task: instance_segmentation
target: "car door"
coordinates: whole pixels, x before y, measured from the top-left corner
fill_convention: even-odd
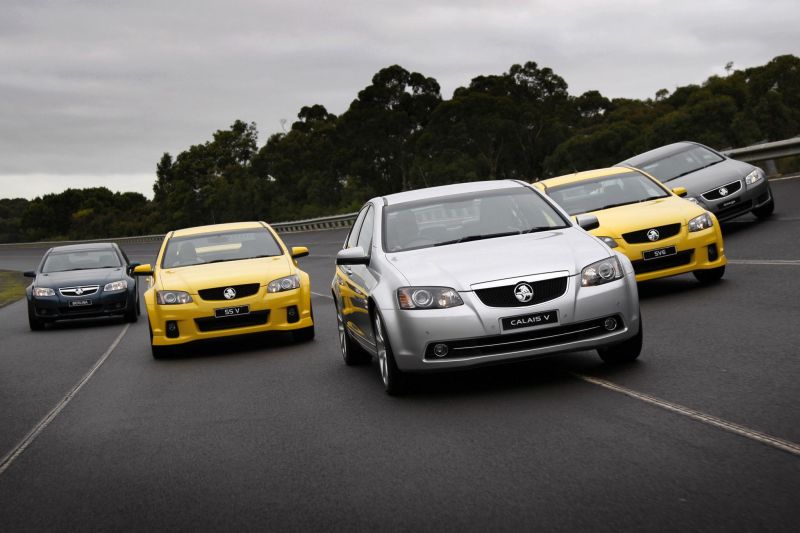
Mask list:
[[[356,338],[364,343],[371,344],[369,329],[364,327],[368,322],[363,320],[363,315],[368,314],[365,288],[356,282],[361,278],[360,271],[354,272],[354,265],[337,265],[334,286],[337,299],[337,304],[342,314],[342,318],[346,328]],[[371,207],[368,203],[359,213],[344,244],[343,250],[357,246],[358,238],[365,219]]]
[[[352,320],[363,340],[371,346],[375,343],[369,311],[368,298],[377,283],[377,279],[374,270],[367,265],[351,265],[349,269],[348,277],[355,294],[353,300],[354,312],[352,316]],[[367,254],[371,255],[375,221],[375,208],[369,205],[355,245],[364,250]]]

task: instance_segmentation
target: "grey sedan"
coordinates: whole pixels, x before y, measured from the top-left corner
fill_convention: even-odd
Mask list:
[[[715,214],[718,220],[725,221],[749,212],[760,218],[770,217],[774,210],[774,200],[764,172],[759,168],[744,162],[734,160],[701,144],[692,142],[678,142],[643,153],[621,162],[616,166],[628,166],[642,170],[654,176],[671,188],[682,187],[686,188],[688,193],[687,199],[695,202]]]
[[[586,232],[598,225],[596,216],[580,215],[574,224],[565,212],[528,184],[513,180],[458,184],[399,193],[372,199],[362,208],[336,260],[336,272],[332,282],[342,355],[348,366],[367,362],[376,357],[385,389],[391,395],[405,389],[407,373],[440,370],[545,356],[560,352],[595,349],[606,363],[623,363],[639,357],[643,332],[634,272],[629,260]]]

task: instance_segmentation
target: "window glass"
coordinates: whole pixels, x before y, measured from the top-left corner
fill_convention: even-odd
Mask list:
[[[49,273],[76,270],[83,270],[109,268],[117,268],[121,266],[120,258],[112,248],[104,250],[97,250],[62,252],[55,252],[48,255],[42,268],[42,273]]]
[[[658,160],[638,165],[638,168],[653,175],[662,181],[668,181],[691,173],[695,171],[715,164],[724,160],[724,158],[702,146],[693,145],[691,147]]]
[[[345,242],[345,248],[351,248],[356,246],[357,241],[360,229],[369,207],[369,204],[360,211],[355,221]]]
[[[666,197],[670,195],[662,187],[652,180],[639,172],[632,171],[628,173],[607,176],[578,182],[556,187],[547,187],[547,194],[567,212],[573,215]]]
[[[173,268],[208,263],[242,260],[282,255],[282,250],[273,236],[266,228],[255,228],[251,229],[227,231],[179,237],[173,237],[167,244],[162,263],[162,268]]]
[[[369,249],[372,242],[374,218],[374,210],[370,206],[367,210],[357,242],[357,246],[360,246],[367,254],[371,253]]]

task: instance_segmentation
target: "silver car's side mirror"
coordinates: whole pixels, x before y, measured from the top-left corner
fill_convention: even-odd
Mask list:
[[[337,253],[336,260],[336,265],[368,265],[370,259],[362,247],[358,246],[341,250]]]
[[[576,222],[583,230],[589,231],[597,228],[600,226],[598,218],[594,215],[585,214],[581,215],[576,215]]]

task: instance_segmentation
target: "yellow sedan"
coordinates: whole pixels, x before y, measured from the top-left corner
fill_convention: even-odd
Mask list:
[[[708,283],[719,280],[724,274],[726,262],[723,241],[718,221],[715,216],[698,205],[680,197],[686,195],[686,189],[681,187],[671,190],[644,172],[629,168],[613,167],[568,175],[536,182],[535,186],[544,192],[573,217],[587,213],[596,215],[600,226],[590,231],[610,247],[624,254],[632,261],[637,282],[692,272],[699,281]]]
[[[275,231],[265,222],[246,222],[195,227],[170,232],[164,238],[155,265],[139,265],[134,270],[135,275],[150,276],[150,286],[144,295],[150,328],[152,352],[155,359],[167,355],[171,347],[197,340],[270,331],[290,331],[298,342],[314,338],[314,325],[311,304],[310,280],[308,274],[298,268],[296,259],[308,255],[307,247],[287,248]]]

